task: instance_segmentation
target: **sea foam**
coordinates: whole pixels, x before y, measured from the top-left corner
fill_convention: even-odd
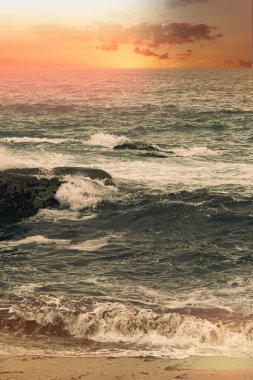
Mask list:
[[[42,235],[37,235],[33,236],[30,236],[23,239],[17,240],[0,241],[0,248],[7,247],[17,247],[22,245],[35,244],[58,244],[56,245],[63,244],[67,244],[71,241],[70,240],[62,239],[50,239]]]
[[[194,147],[186,148],[177,148],[173,149],[173,152],[178,155],[184,157],[191,157],[200,156],[198,157],[205,156],[215,156],[219,154],[219,152],[211,149],[204,146],[192,146]]]
[[[214,355],[247,356],[251,354],[253,349],[252,321],[241,323],[232,323],[213,322],[209,320],[188,315],[182,315],[178,313],[170,313],[158,314],[150,309],[141,309],[118,303],[107,303],[93,302],[93,307],[89,301],[86,308],[85,304],[75,311],[71,305],[63,305],[62,300],[54,299],[39,298],[43,303],[34,305],[24,306],[14,305],[10,310],[13,321],[17,318],[24,321],[23,327],[19,323],[19,328],[24,329],[29,325],[29,321],[37,324],[36,331],[43,327],[43,331],[49,330],[53,333],[53,326],[56,331],[63,330],[67,336],[91,340],[102,343],[127,344],[129,349],[131,344],[141,346],[141,352],[146,350],[155,351],[159,348],[159,356],[164,355],[178,357],[193,355]]]
[[[130,140],[125,136],[119,136],[112,134],[100,132],[100,133],[93,134],[90,138],[86,143],[89,145],[100,146],[109,147],[107,148],[112,148],[117,145],[125,142],[129,142]]]
[[[87,208],[93,208],[99,203],[104,200],[109,200],[117,191],[116,187],[110,186],[105,186],[102,181],[95,181],[86,178],[71,176],[64,177],[65,182],[61,185],[56,194],[57,199],[63,206],[67,206],[72,210],[77,210]]]
[[[59,144],[68,141],[67,139],[57,138],[50,138],[40,137],[42,138],[34,137],[29,137],[26,136],[22,137],[10,137],[2,138],[1,137],[0,142],[9,143],[33,143],[38,144],[42,143]]]

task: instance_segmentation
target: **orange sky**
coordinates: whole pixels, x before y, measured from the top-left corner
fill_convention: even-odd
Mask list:
[[[252,0],[112,0],[95,0],[91,2],[78,0],[36,0],[0,0],[1,9],[0,18],[1,31],[0,40],[0,67],[21,68],[128,68],[173,67],[252,67]]]

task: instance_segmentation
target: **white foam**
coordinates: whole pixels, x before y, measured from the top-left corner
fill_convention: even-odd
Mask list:
[[[173,152],[180,156],[185,157],[204,156],[215,156],[219,154],[221,152],[212,150],[204,146],[193,146],[195,147],[187,148],[177,148],[173,149]]]
[[[238,321],[225,324],[221,322],[213,322],[205,319],[174,313],[157,314],[149,309],[138,309],[118,303],[94,303],[93,307],[89,306],[83,306],[78,313],[73,312],[71,305],[67,306],[62,305],[60,300],[49,299],[46,305],[40,307],[31,305],[28,309],[15,305],[10,309],[14,316],[27,320],[35,320],[39,325],[52,327],[56,322],[57,327],[60,321],[66,331],[73,337],[90,339],[98,342],[135,344],[140,347],[139,354],[148,349],[163,355],[182,357],[190,355],[213,355],[246,356],[252,355],[253,349],[253,338],[252,334],[253,322],[248,320],[238,325]]]
[[[90,138],[86,143],[89,145],[100,146],[109,147],[107,148],[112,148],[117,145],[125,142],[129,142],[130,140],[125,136],[119,136],[112,134],[100,132],[93,135]]]
[[[172,158],[164,160],[146,160],[140,159],[132,160],[108,161],[100,162],[104,170],[108,171],[112,175],[115,180],[132,181],[138,186],[143,186],[155,190],[163,190],[168,191],[168,188],[173,189],[172,191],[178,191],[185,190],[190,191],[201,188],[213,186],[224,186],[228,185],[231,192],[231,185],[237,185],[243,191],[242,186],[245,186],[245,193],[251,194],[253,190],[252,178],[253,168],[253,163],[234,163],[218,161],[203,161],[189,157],[183,158]]]
[[[2,138],[1,137],[0,142],[9,143],[42,143],[59,144],[68,141],[67,139],[57,138],[43,138],[29,137],[25,136],[23,137],[10,137]]]
[[[51,244],[64,245],[70,243],[70,240],[60,239],[49,239],[42,235],[37,235],[33,236],[30,236],[26,238],[19,240],[0,241],[0,246],[1,248],[6,247],[14,247],[22,245],[35,244]]]
[[[102,181],[96,181],[86,178],[66,176],[64,179],[65,182],[61,185],[56,194],[57,200],[63,205],[70,207],[71,210],[77,210],[85,208],[92,208],[94,207],[103,200],[107,200],[111,199],[112,195],[117,191],[115,187],[111,186],[105,186]]]
[[[58,153],[50,153],[41,151],[37,154],[34,154],[34,151],[25,151],[22,153],[17,154],[17,152],[13,150],[0,147],[0,170],[12,168],[30,168],[38,167],[47,169],[51,169],[59,165],[63,166],[67,166],[72,162],[72,158],[67,155]]]
[[[81,215],[79,211],[73,211],[69,209],[60,210],[56,209],[41,209],[37,214],[28,219],[29,224],[31,221],[35,221],[34,222],[43,220],[54,223],[58,223],[65,220],[72,221],[83,221],[93,219],[97,217],[97,213],[93,213],[88,215]],[[23,221],[23,224],[27,222]]]
[[[12,291],[15,295],[20,296],[29,295],[34,294],[34,292],[44,286],[42,285],[44,284],[30,283],[28,284],[26,284],[18,286],[17,287],[12,289]]]
[[[92,240],[87,240],[81,243],[77,244],[73,244],[68,247],[70,249],[81,251],[85,251],[92,252],[97,250],[107,245],[110,237],[103,237],[105,238],[101,238]]]

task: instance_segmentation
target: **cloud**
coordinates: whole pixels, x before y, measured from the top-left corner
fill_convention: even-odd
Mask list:
[[[227,66],[230,66],[240,68],[252,68],[252,61],[250,60],[245,60],[241,59],[237,60],[226,59],[222,62]]]
[[[114,52],[118,50],[121,45],[130,45],[135,47],[134,53],[149,57],[155,57],[160,60],[165,60],[169,59],[169,54],[160,52],[155,50],[173,45],[191,44],[200,41],[211,41],[221,37],[222,33],[217,33],[217,28],[203,24],[194,24],[183,22],[179,23],[175,22],[161,22],[156,23],[142,22],[133,25],[129,27],[125,27],[121,24],[116,24],[98,23],[88,26],[82,30],[74,28],[64,27],[60,25],[47,25],[34,28],[33,31],[38,37],[48,41],[54,41],[68,43],[78,42],[94,44],[99,49],[109,52]],[[185,60],[193,53],[189,50],[181,55],[178,59]]]
[[[191,49],[189,49],[185,52],[177,54],[177,56],[179,59],[180,60],[188,60],[189,57],[192,56],[193,53]]]
[[[66,28],[60,25],[49,25],[33,28],[33,32],[43,39],[65,41],[94,41],[99,42],[102,49],[115,52],[120,44],[127,44],[139,46],[145,46],[150,48],[158,47],[161,45],[166,45],[189,43],[202,40],[215,40],[223,35],[220,33],[215,33],[216,27],[212,27],[205,24],[177,23],[152,23],[144,22],[125,28],[120,24],[105,24],[101,23],[93,25],[82,30],[73,28]]]
[[[169,54],[167,53],[160,54],[153,51],[147,48],[143,49],[136,47],[134,51],[136,54],[140,54],[147,57],[155,57],[160,60],[168,60],[169,58]]]
[[[170,7],[182,7],[196,3],[206,3],[210,0],[168,0],[168,3]]]
[[[104,44],[101,45],[97,48],[99,48],[106,51],[117,51],[118,49],[118,45],[114,42],[110,42],[112,43]]]
[[[145,22],[136,24],[128,28],[124,28],[119,26],[101,25],[99,30],[96,34],[98,40],[104,43],[111,43],[115,45],[124,44],[130,44],[139,46],[143,46],[151,48],[156,48],[162,45],[167,45],[189,43],[202,40],[213,40],[223,36],[221,33],[213,33],[217,28],[209,26],[205,24],[177,23],[171,23],[167,22],[163,23],[152,23]]]
[[[243,68],[252,68],[252,61],[250,60],[246,60],[240,59],[238,62],[239,66]]]

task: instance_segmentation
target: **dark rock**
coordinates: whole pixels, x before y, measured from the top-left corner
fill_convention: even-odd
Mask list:
[[[113,186],[114,184],[112,177],[110,174],[103,170],[94,168],[76,167],[56,167],[58,168],[54,168],[53,173],[55,176],[60,177],[67,175],[74,175],[86,177],[96,180],[100,180],[104,181],[105,185]]]
[[[75,175],[87,177],[93,179],[97,179],[101,180],[107,185],[114,185],[111,175],[104,171],[99,169],[76,167],[63,168],[65,167],[54,168],[51,172],[47,172],[48,178],[45,177],[45,172],[41,169],[37,168],[13,169],[0,171],[0,222],[11,220],[14,221],[24,217],[28,217],[36,213],[40,208],[53,207],[59,206],[59,203],[55,197],[55,195],[59,187],[64,181],[64,175]]]
[[[54,196],[61,182],[56,178],[49,179],[41,178],[41,179],[29,175],[0,172],[0,221],[7,220],[17,220],[17,219],[30,216],[37,212],[39,208],[56,206],[58,203]]]
[[[164,154],[151,152],[149,152],[147,153],[146,153],[139,155],[143,157],[156,158],[166,158],[170,157]]]
[[[117,145],[112,149],[119,150],[136,150],[153,151],[160,151],[158,147],[151,145],[140,143],[122,143],[124,144]]]
[[[1,174],[19,174],[32,176],[41,175],[45,174],[45,173],[42,169],[38,168],[10,168],[12,169],[8,169],[1,171]]]

